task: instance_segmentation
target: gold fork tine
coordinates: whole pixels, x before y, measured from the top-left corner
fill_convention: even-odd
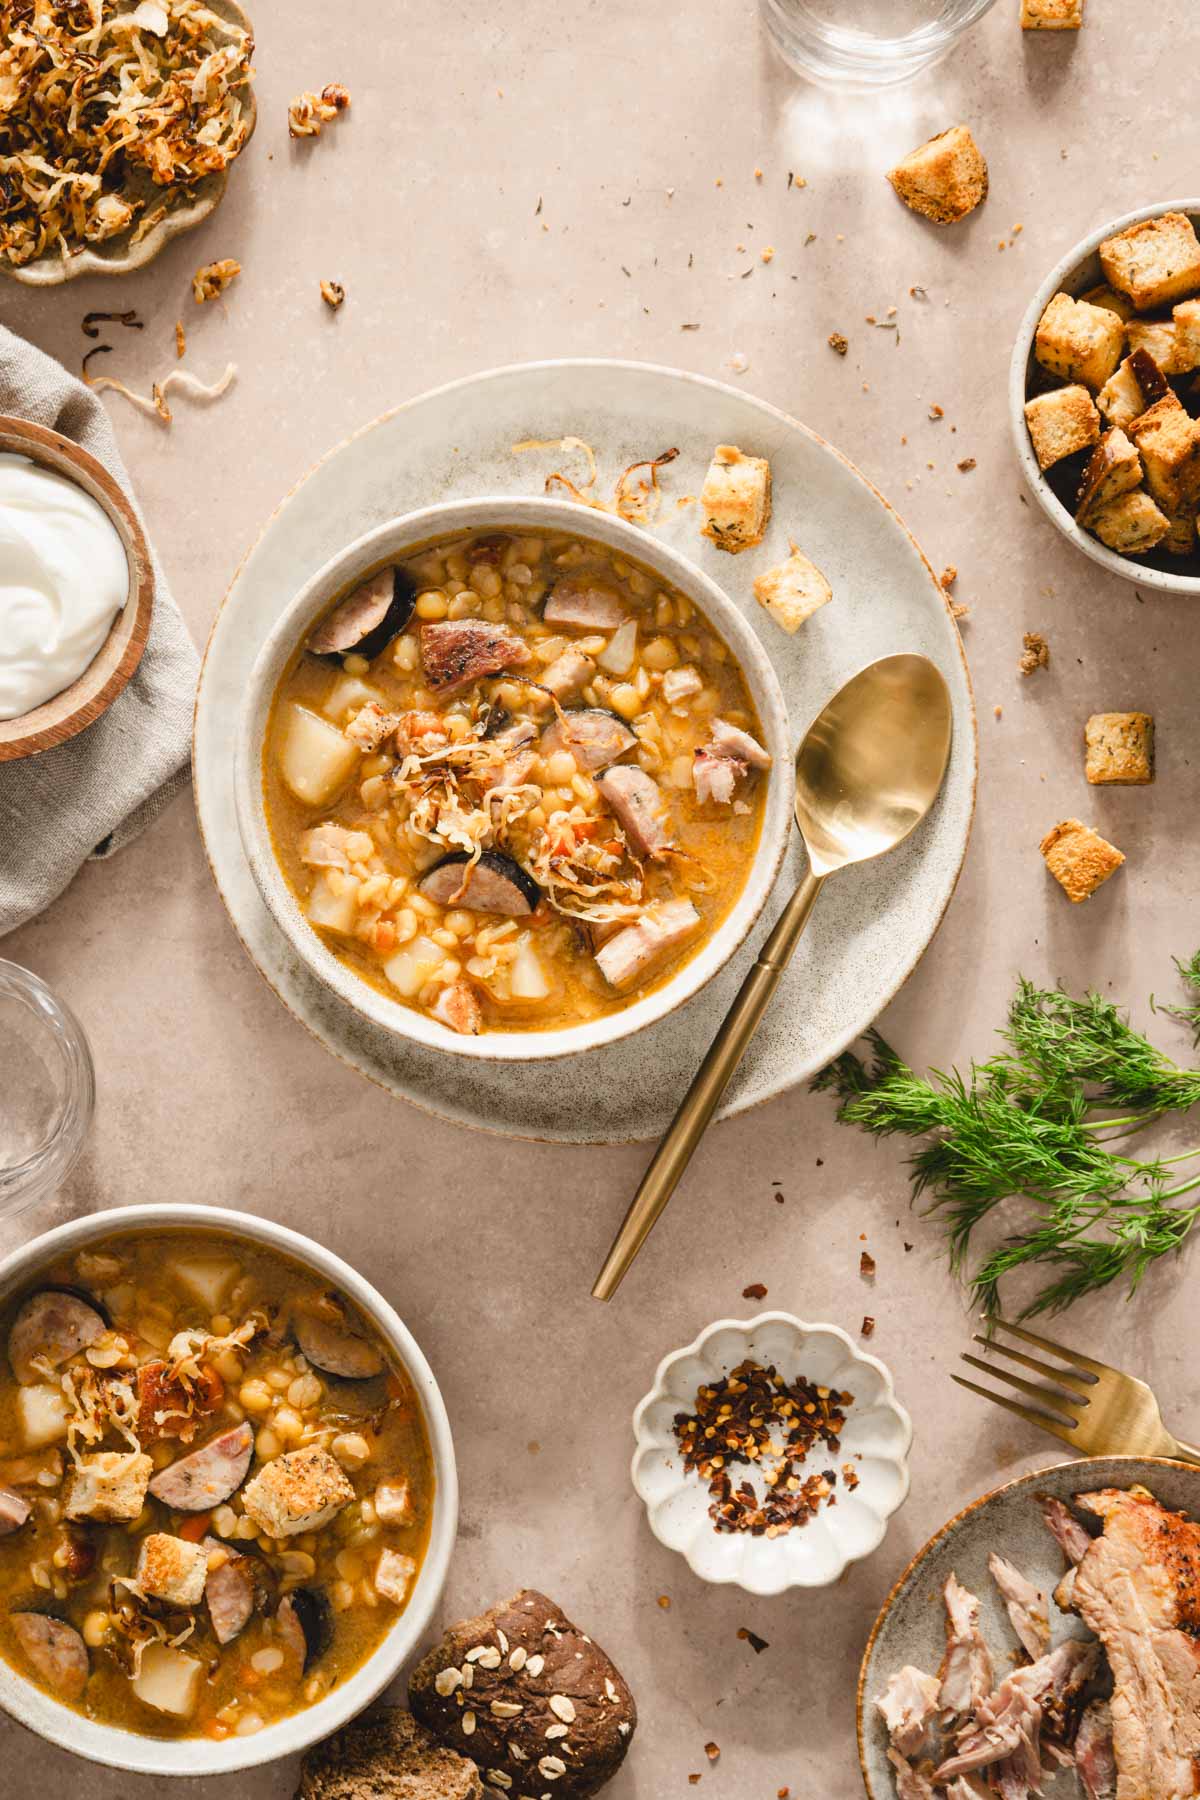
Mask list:
[[[1094,1360],[1080,1353],[1039,1335],[1022,1326],[1010,1323],[997,1316],[991,1321],[994,1326],[1012,1334],[1026,1342],[1074,1366],[1098,1377],[1119,1373],[1106,1364]]]
[[[973,1341],[1017,1363],[1035,1373],[1044,1376],[1068,1389],[1087,1403],[1089,1391],[1095,1384],[1066,1370],[1058,1368],[976,1333]]]
[[[1026,1422],[1059,1438],[1064,1442],[1074,1446],[1075,1440],[1072,1432],[1051,1418],[1006,1396],[995,1393],[953,1372],[950,1378],[959,1385],[1020,1417]]]
[[[1064,1410],[1069,1403],[1065,1396],[1054,1394],[1039,1386],[968,1353],[962,1353],[961,1360],[1000,1381],[1012,1386],[1030,1398],[1043,1404],[1055,1416],[1059,1417],[1067,1425],[1074,1427],[1078,1425],[1078,1420]]]

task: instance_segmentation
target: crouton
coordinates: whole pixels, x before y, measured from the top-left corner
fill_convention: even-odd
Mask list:
[[[286,1453],[266,1464],[243,1490],[243,1509],[266,1534],[278,1539],[322,1528],[354,1497],[354,1490],[338,1463],[326,1450],[306,1448]]]
[[[1106,284],[1101,284],[1078,296],[1080,300],[1089,304],[1112,312],[1123,322],[1128,321],[1134,314],[1133,306],[1126,296],[1119,294]]]
[[[1113,427],[1102,435],[1086,466],[1077,498],[1076,519],[1086,524],[1091,514],[1118,497],[1139,487],[1142,481],[1141,461],[1137,450],[1124,431]]]
[[[1050,31],[1079,30],[1082,26],[1085,0],[1021,0],[1020,26],[1023,31]]]
[[[1043,471],[1067,456],[1097,443],[1100,433],[1100,419],[1089,393],[1082,385],[1072,385],[1033,397],[1025,403],[1024,412],[1033,447],[1040,467]]]
[[[1087,522],[1088,527],[1108,548],[1126,556],[1143,554],[1152,549],[1168,535],[1171,523],[1145,490],[1140,489],[1123,495],[1093,511]]]
[[[1139,313],[1185,298],[1200,288],[1200,245],[1190,219],[1180,212],[1169,212],[1157,218],[1143,221],[1103,241],[1098,249],[1102,269],[1108,284],[1130,298]]]
[[[744,455],[735,445],[717,445],[700,496],[703,519],[701,532],[720,548],[734,554],[761,542],[770,515],[771,501],[770,465],[767,459]]]
[[[1176,395],[1172,392],[1165,395],[1129,425],[1129,434],[1141,455],[1147,488],[1162,510],[1170,516],[1188,508],[1194,509],[1200,498],[1200,423],[1191,418]]]
[[[1130,357],[1126,357],[1096,395],[1096,405],[1108,425],[1126,429],[1146,409],[1146,403]]]
[[[1113,312],[1060,292],[1054,295],[1043,314],[1035,334],[1035,354],[1038,362],[1050,372],[1068,381],[1079,381],[1094,389],[1102,388],[1117,367],[1124,353],[1125,325]]]
[[[374,1576],[374,1585],[377,1591],[396,1605],[402,1605],[406,1600],[417,1565],[411,1556],[389,1549],[384,1549],[378,1558]]]
[[[1126,326],[1127,340],[1131,352],[1143,351],[1150,356],[1161,372],[1166,376],[1183,374],[1197,367],[1200,358],[1195,354],[1196,346],[1185,333],[1181,334],[1174,321],[1149,321],[1133,319]]]
[[[153,1467],[151,1458],[146,1454],[105,1451],[83,1456],[69,1474],[65,1494],[65,1514],[68,1520],[113,1523],[134,1521],[141,1513]]]
[[[180,1608],[197,1606],[203,1598],[208,1570],[208,1550],[202,1545],[164,1533],[151,1533],[141,1542],[134,1580],[142,1594]]]
[[[887,175],[894,189],[907,206],[938,224],[956,223],[975,209],[988,195],[988,174],[986,162],[966,126],[960,124],[941,132],[908,154]]]
[[[1098,713],[1089,717],[1085,724],[1086,778],[1091,785],[1146,785],[1154,780],[1154,721],[1151,715],[1141,712]]]
[[[1188,370],[1200,367],[1200,299],[1183,301],[1173,308],[1173,320],[1177,349],[1183,361],[1182,366]]]
[[[822,572],[792,542],[788,559],[755,578],[753,585],[756,599],[787,633],[794,633],[802,623],[832,599],[832,587]]]
[[[1169,554],[1179,556],[1190,555],[1196,548],[1197,518],[1199,510],[1194,502],[1172,509],[1163,509],[1168,522],[1168,531],[1161,545]]]
[[[1059,883],[1072,903],[1081,903],[1097,890],[1125,861],[1123,853],[1077,819],[1067,819],[1056,825],[1041,842],[1040,849],[1049,871]]]

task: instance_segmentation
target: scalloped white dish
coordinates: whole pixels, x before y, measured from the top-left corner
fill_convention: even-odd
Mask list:
[[[683,1555],[695,1575],[712,1583],[735,1584],[757,1595],[774,1595],[795,1587],[821,1587],[838,1580],[848,1564],[869,1555],[882,1542],[889,1519],[907,1497],[912,1424],[895,1396],[891,1374],[882,1362],[858,1348],[846,1331],[832,1324],[809,1324],[785,1312],[767,1312],[748,1320],[720,1319],[692,1343],[668,1355],[659,1365],[654,1387],[635,1410],[633,1422],[637,1446],[632,1465],[632,1480],[658,1541]],[[685,1472],[672,1427],[676,1414],[692,1410],[698,1386],[720,1379],[747,1358],[778,1369],[788,1379],[799,1377],[852,1394],[836,1463],[853,1462],[859,1484],[851,1491],[839,1481],[836,1507],[824,1507],[804,1526],[771,1538],[716,1531],[709,1515],[710,1496],[703,1480]],[[822,1467],[819,1455],[811,1459],[814,1473]]]

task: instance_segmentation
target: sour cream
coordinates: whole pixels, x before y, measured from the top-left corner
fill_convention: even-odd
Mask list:
[[[20,455],[0,452],[0,720],[21,717],[62,691],[81,675],[99,651],[128,596],[129,566],[120,536],[103,508],[81,487]]]

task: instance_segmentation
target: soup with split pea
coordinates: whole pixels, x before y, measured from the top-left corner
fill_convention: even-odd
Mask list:
[[[427,1548],[433,1503],[432,1457],[418,1398],[402,1365],[353,1305],[289,1258],[256,1243],[212,1233],[150,1231],[120,1235],[68,1256],[0,1306],[0,1653],[20,1674],[97,1722],[157,1736],[243,1737],[324,1697],[376,1649],[407,1603]]]
[[[710,938],[737,900],[756,852],[770,762],[745,676],[724,639],[686,595],[609,547],[567,532],[489,531],[432,543],[371,574],[335,605],[295,654],[275,693],[263,751],[264,798],[277,859],[310,924],[340,961],[379,991],[434,1018],[451,1033],[560,1029],[618,1011],[660,984]]]

